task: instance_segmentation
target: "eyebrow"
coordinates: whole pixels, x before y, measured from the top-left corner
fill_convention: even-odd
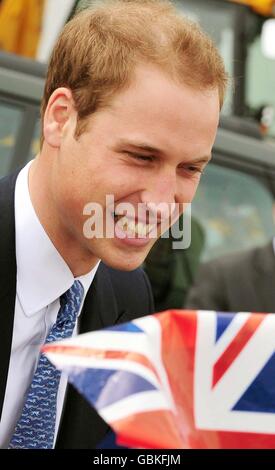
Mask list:
[[[158,154],[163,154],[164,152],[157,148],[146,143],[123,140],[120,140],[118,144],[123,146],[123,145],[135,148],[138,150],[143,150],[148,152],[152,152]]]
[[[188,164],[190,163],[194,164],[198,164],[199,163],[204,164],[204,163],[206,164],[211,160],[212,156],[212,154],[209,155],[204,157],[202,157],[189,161],[185,162]]]
[[[160,155],[164,155],[164,152],[160,149],[142,142],[136,142],[124,140],[120,140],[118,144],[120,146],[128,146],[136,149],[137,150],[142,150],[147,152],[154,153]],[[212,154],[205,156],[192,160],[185,162],[188,164],[193,163],[191,164],[196,164],[200,163],[202,164],[206,164],[211,160],[212,156]]]

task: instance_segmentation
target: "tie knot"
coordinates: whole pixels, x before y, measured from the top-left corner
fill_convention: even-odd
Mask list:
[[[73,321],[76,317],[79,311],[80,307],[83,297],[84,293],[84,289],[82,284],[80,281],[76,280],[72,286],[60,297],[60,310],[57,319],[57,324],[63,323],[65,321]]]

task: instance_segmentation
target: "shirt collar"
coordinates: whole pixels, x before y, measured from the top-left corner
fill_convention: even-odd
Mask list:
[[[38,312],[57,299],[72,286],[75,279],[70,269],[49,238],[38,218],[32,205],[28,188],[28,174],[31,163],[30,161],[21,171],[18,176],[16,183],[15,194],[15,215],[16,237],[17,284],[17,294],[23,310],[28,317]],[[97,271],[99,262],[90,272],[77,278],[82,282],[84,289],[84,298],[89,288]]]

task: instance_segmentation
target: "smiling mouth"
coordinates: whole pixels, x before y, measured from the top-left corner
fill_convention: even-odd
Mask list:
[[[113,217],[115,221],[116,226],[124,233],[126,237],[137,238],[146,238],[150,235],[152,231],[157,229],[158,224],[150,224],[139,221],[129,218],[125,215],[120,215],[113,212]]]

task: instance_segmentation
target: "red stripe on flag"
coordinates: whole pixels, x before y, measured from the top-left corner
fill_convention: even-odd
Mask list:
[[[182,439],[178,425],[178,421],[175,415],[169,410],[161,409],[159,410],[152,410],[147,412],[133,413],[129,410],[129,415],[123,419],[114,421],[109,423],[117,435],[117,443],[128,447],[150,449],[175,449],[190,448]]]
[[[212,389],[214,387],[224,374],[233,362],[238,355],[242,350],[253,335],[264,319],[264,316],[259,314],[252,314],[245,323],[241,329],[231,342],[215,364],[213,370],[213,376]]]

